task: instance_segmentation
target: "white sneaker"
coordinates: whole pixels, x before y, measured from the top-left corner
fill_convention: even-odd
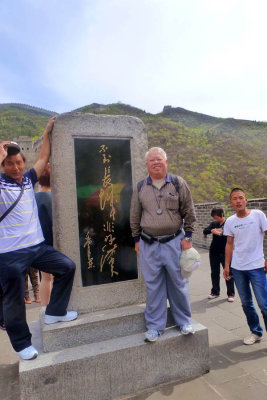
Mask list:
[[[228,297],[227,301],[230,302],[234,302],[235,301],[235,297],[233,296],[228,296]]]
[[[34,359],[38,356],[38,352],[32,345],[16,353],[20,356],[21,359],[26,360],[30,360]]]
[[[59,322],[68,322],[77,319],[78,313],[75,311],[68,311],[65,316],[54,316],[45,314],[44,319],[45,324],[51,324]]]
[[[145,334],[145,341],[148,342],[153,342],[157,341],[158,337],[160,336],[160,332],[159,330],[152,329],[148,330]]]
[[[188,324],[180,326],[180,330],[183,335],[194,334],[195,332],[195,331],[192,325],[191,324]]]
[[[243,343],[246,345],[252,345],[256,342],[257,342],[261,341],[262,337],[255,334],[251,333],[252,334],[245,338],[244,337]]]

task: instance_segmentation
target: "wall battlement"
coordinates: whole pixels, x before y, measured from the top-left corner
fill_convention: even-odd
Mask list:
[[[43,138],[42,136],[37,139],[38,140],[32,141],[32,137],[26,136],[21,136],[17,137],[14,137],[12,140],[18,143],[20,147],[22,152],[24,155],[26,159],[26,170],[27,170],[32,167],[37,160],[38,158]]]

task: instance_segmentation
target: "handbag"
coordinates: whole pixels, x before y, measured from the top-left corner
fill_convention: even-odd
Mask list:
[[[24,191],[24,185],[21,190],[19,195],[15,201],[5,212],[0,218],[0,222],[9,214],[18,203],[22,196]]]

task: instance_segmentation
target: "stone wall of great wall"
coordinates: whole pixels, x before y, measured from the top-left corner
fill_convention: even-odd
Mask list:
[[[26,170],[27,170],[32,167],[38,158],[41,146],[42,140],[42,136],[37,139],[37,140],[33,142],[31,137],[27,136],[21,136],[17,137],[14,137],[12,140],[18,143],[20,147],[22,152],[24,155],[26,159]]]

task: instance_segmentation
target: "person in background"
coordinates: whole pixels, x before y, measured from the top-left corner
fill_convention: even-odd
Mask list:
[[[266,278],[267,266],[267,259],[264,260],[263,245],[263,241],[264,237],[267,233],[267,219],[265,214],[260,210],[246,208],[247,200],[243,189],[239,188],[233,188],[230,194],[230,203],[236,213],[227,219],[224,228],[224,233],[227,237],[227,241],[225,251],[225,261],[224,276],[226,280],[231,279],[230,272],[230,262],[231,264],[231,272],[234,278],[236,287],[241,300],[243,310],[246,316],[248,325],[252,334],[244,338],[243,343],[246,345],[251,345],[261,340],[263,333],[258,314],[254,306],[251,289],[252,288],[257,302],[262,314],[266,332],[267,330],[267,282]]]
[[[52,218],[52,202],[51,195],[50,172],[50,164],[48,163],[39,179],[39,183],[41,187],[41,190],[35,194],[35,197],[38,209],[38,214],[39,218],[45,241],[47,245],[53,246]],[[50,295],[52,289],[53,277],[52,275],[45,272],[41,272],[40,295],[41,305],[45,306],[49,303]]]
[[[208,227],[203,230],[203,234],[206,235],[213,234],[212,240],[209,251],[209,255],[211,272],[211,278],[212,286],[210,294],[208,295],[208,299],[213,299],[220,296],[220,265],[224,268],[225,262],[225,249],[227,238],[223,234],[224,225],[226,220],[223,208],[212,208],[211,215],[214,220]],[[227,289],[228,302],[232,302],[235,300],[235,296],[234,279],[225,280]]]
[[[25,278],[25,304],[30,304],[32,303],[29,292],[28,278],[30,278],[31,283],[34,295],[34,302],[39,303],[40,303],[39,292],[39,283],[38,272],[35,268],[31,267],[29,267]]]

